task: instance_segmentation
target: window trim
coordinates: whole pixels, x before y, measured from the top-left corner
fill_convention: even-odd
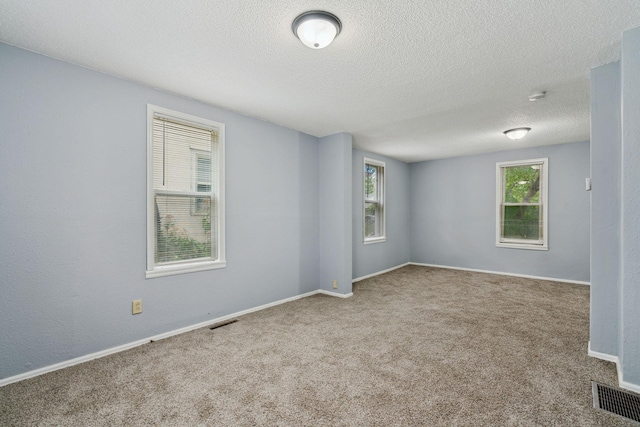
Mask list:
[[[215,269],[226,268],[225,235],[225,124],[179,112],[147,103],[147,212],[146,216],[147,226],[147,252],[146,279]],[[216,207],[218,211],[218,220],[217,241],[212,240],[212,245],[217,244],[217,260],[207,259],[197,260],[197,259],[161,265],[155,265],[155,239],[154,202],[155,198],[153,152],[153,122],[155,117],[164,117],[184,124],[198,127],[216,129],[218,133],[217,149],[218,163],[218,173],[216,177],[212,174],[212,184],[217,177],[219,185],[217,193],[212,196],[216,198]],[[196,192],[184,192],[185,195]],[[212,157],[214,153],[210,153]]]
[[[363,179],[362,188],[363,192],[362,199],[362,218],[363,244],[367,245],[371,244],[382,243],[386,241],[386,162],[365,157],[363,159]],[[364,189],[366,180],[366,167],[368,164],[382,168],[382,173],[378,181],[377,190],[378,188],[378,203],[380,206],[381,216],[380,235],[372,237],[365,237],[366,217],[365,207],[367,202]]]
[[[538,158],[516,161],[496,162],[496,214],[495,243],[496,247],[544,251],[548,250],[548,195],[549,191],[548,180],[548,158]],[[542,232],[543,234],[541,243],[533,243],[529,240],[513,239],[503,239],[502,234],[501,219],[504,194],[504,181],[502,172],[502,168],[509,167],[536,165],[537,163],[542,165],[540,192],[540,206],[542,213]]]

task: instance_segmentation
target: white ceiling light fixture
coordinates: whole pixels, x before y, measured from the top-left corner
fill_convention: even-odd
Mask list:
[[[546,95],[546,91],[542,91],[538,92],[534,92],[530,94],[528,98],[530,100],[528,101],[534,102],[544,98]]]
[[[321,49],[329,45],[340,32],[342,26],[340,20],[334,15],[328,12],[322,11],[309,11],[300,15],[293,21],[292,28],[293,32],[302,42],[306,46],[313,49]]]
[[[527,135],[527,133],[532,129],[528,127],[523,127],[521,128],[516,128],[504,131],[503,133],[509,138],[513,140],[517,140],[522,138]]]

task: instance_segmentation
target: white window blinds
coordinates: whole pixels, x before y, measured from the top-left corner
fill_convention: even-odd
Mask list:
[[[161,116],[153,116],[153,164],[154,218],[154,265],[199,260],[216,260],[218,256],[217,249],[218,211],[216,203],[218,184],[213,178],[219,176],[217,152],[218,134],[217,130],[203,128],[169,119]]]

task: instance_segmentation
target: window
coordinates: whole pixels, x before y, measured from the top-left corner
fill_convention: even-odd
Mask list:
[[[385,208],[384,204],[385,196],[385,163],[375,160],[364,158],[364,201],[363,205],[364,219],[364,244],[383,242],[386,240],[385,231]]]
[[[224,228],[224,125],[159,107],[149,105],[148,109],[147,202],[147,278],[225,267]]]
[[[497,200],[496,219],[496,246],[540,250],[548,250],[548,158],[496,163]]]

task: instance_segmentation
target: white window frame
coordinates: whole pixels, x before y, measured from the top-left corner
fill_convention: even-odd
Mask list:
[[[225,125],[220,123],[154,105],[148,104],[147,109],[147,257],[146,278],[151,278],[202,271],[222,268],[226,267],[225,242]],[[213,184],[211,194],[215,201],[212,205],[217,209],[218,227],[215,234],[217,238],[211,238],[212,250],[217,253],[217,258],[189,260],[169,264],[155,265],[155,241],[154,198],[155,200],[153,153],[153,125],[154,117],[163,117],[177,122],[202,128],[216,130],[218,134],[217,150],[218,162],[218,174],[214,176],[213,171],[211,177],[212,183],[218,179],[218,189],[217,194],[213,194]],[[191,196],[201,194],[194,190],[187,192],[175,192],[185,196]]]
[[[365,157],[363,160],[363,182],[362,187],[363,191],[362,204],[362,217],[363,223],[362,227],[363,233],[363,244],[365,245],[386,242],[386,208],[385,204],[386,192],[386,163],[381,161]],[[380,212],[380,236],[368,237],[365,236],[366,219],[366,214],[365,209],[366,203],[371,203],[371,201],[366,199],[366,192],[365,188],[366,184],[366,168],[368,164],[374,166],[381,168],[382,173],[378,173],[377,192],[378,190],[377,201]]]
[[[498,247],[534,250],[548,250],[548,163],[548,158],[531,159],[516,161],[500,162],[496,163],[496,238],[495,245]],[[541,219],[542,238],[536,241],[523,239],[516,239],[504,238],[502,235],[502,219],[505,178],[502,170],[509,167],[528,166],[534,165],[541,165],[540,190],[539,203],[531,205],[540,205]]]

